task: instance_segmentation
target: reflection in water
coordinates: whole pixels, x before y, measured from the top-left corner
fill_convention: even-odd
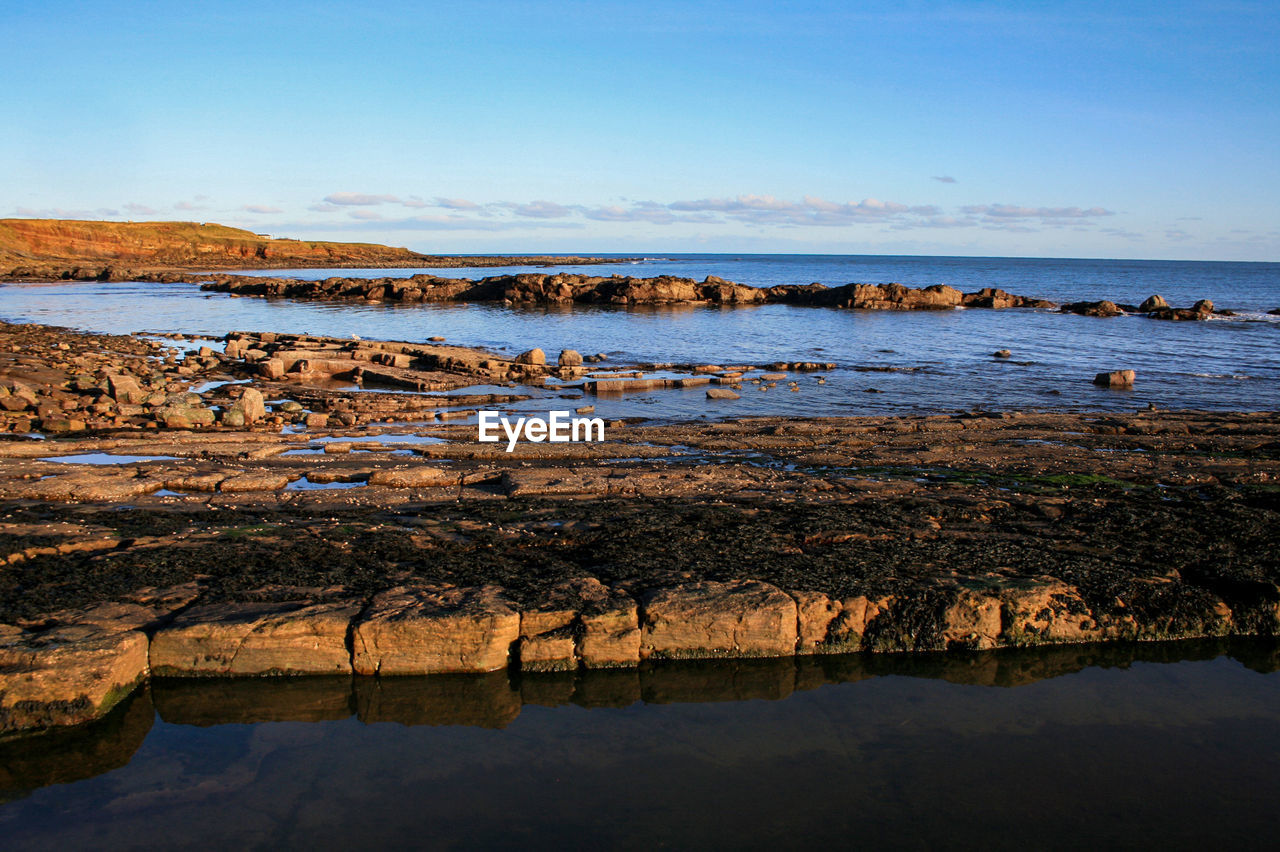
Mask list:
[[[229,847],[501,846],[766,846],[832,843],[903,847],[1062,847],[1089,844],[1189,847],[1209,842],[1257,846],[1280,826],[1273,804],[1280,783],[1280,647],[1276,643],[1224,641],[993,652],[973,655],[861,656],[665,664],[634,670],[541,675],[438,676],[426,678],[158,679],[95,726],[0,743],[0,825],[7,848],[169,846]]]

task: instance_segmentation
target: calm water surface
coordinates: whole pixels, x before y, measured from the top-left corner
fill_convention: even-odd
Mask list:
[[[160,680],[92,730],[0,745],[0,831],[5,849],[261,848],[779,848],[824,846],[922,849],[1271,848],[1280,825],[1280,648],[1272,644],[1174,644],[1125,648],[1060,648],[1031,653],[689,664],[579,676],[341,679]]]

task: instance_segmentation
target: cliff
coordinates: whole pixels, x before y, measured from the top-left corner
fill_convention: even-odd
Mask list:
[[[420,263],[426,256],[404,249],[364,243],[345,243],[272,238],[219,224],[186,222],[121,222],[36,219],[0,219],[0,261],[15,265],[28,264],[114,262],[176,267],[268,267],[366,264],[375,265]]]

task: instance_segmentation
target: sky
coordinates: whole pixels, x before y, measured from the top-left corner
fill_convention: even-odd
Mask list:
[[[0,216],[220,222],[278,236],[390,243],[428,252],[744,252],[1280,260],[1280,6],[1270,2],[716,2],[546,0],[441,2],[7,2],[0,65]]]

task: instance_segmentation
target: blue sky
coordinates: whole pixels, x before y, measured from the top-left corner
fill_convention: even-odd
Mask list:
[[[388,242],[427,251],[813,252],[1280,260],[1280,11],[1271,3],[803,2],[471,2],[459,3],[74,3],[8,4],[0,63],[6,131],[0,135],[0,216],[212,220],[275,235]]]

